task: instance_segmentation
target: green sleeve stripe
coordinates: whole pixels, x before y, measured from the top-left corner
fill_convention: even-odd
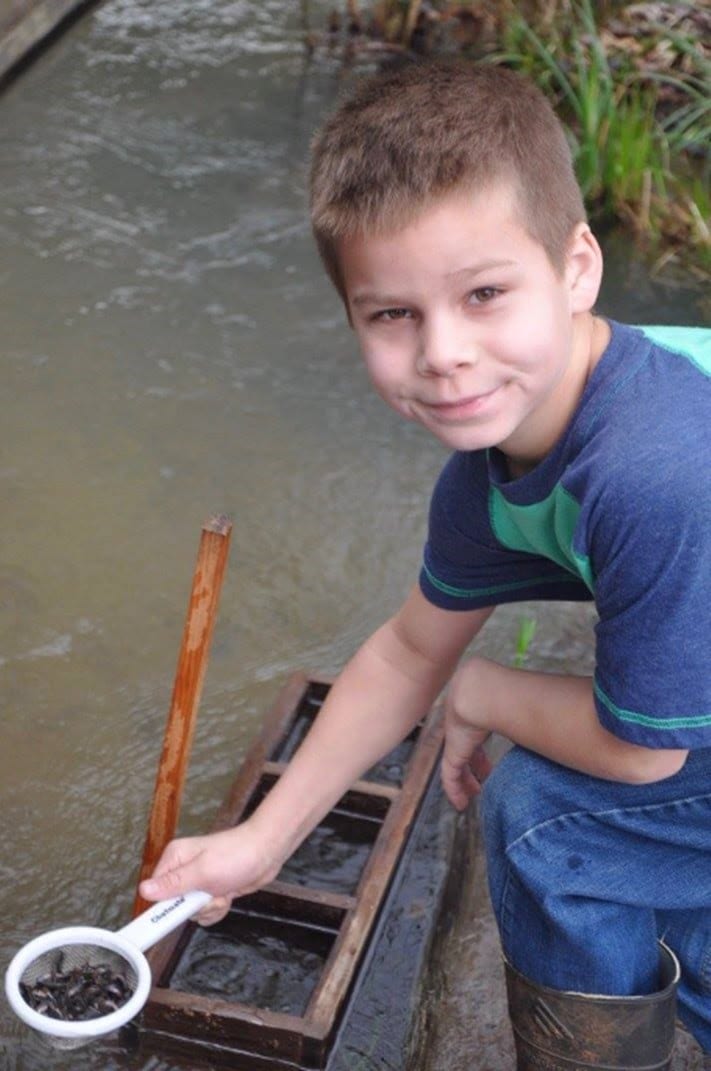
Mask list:
[[[423,570],[429,581],[436,589],[448,595],[459,598],[483,597],[547,583],[576,583],[577,579],[572,576],[564,575],[553,576],[549,575],[487,587],[468,589],[456,588],[441,581],[433,575],[424,563]]]
[[[652,341],[686,358],[707,376],[711,374],[711,329],[700,327],[645,325],[640,327],[641,331]]]
[[[619,707],[606,695],[597,682],[594,682],[594,692],[602,704],[617,718],[623,721],[661,730],[670,730],[688,728],[699,728],[711,726],[711,715],[704,715],[672,717],[656,717],[625,709]]]

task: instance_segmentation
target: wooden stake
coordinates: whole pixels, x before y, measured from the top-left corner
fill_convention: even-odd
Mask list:
[[[187,616],[184,629],[170,708],[168,715],[155,786],[152,807],[139,876],[139,882],[151,875],[166,845],[175,836],[186,770],[192,743],[219,596],[228,554],[232,525],[225,516],[215,516],[203,525]],[[135,916],[149,906],[136,892],[133,911]]]

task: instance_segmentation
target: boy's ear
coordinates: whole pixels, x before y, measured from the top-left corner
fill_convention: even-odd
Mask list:
[[[571,236],[568,246],[565,272],[571,299],[571,311],[577,313],[590,311],[596,303],[602,279],[603,259],[600,247],[588,224],[582,222],[577,224]]]

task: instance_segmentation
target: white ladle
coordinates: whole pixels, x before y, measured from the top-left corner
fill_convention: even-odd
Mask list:
[[[5,992],[12,1009],[27,1025],[43,1034],[51,1043],[60,1048],[74,1048],[103,1035],[116,1031],[137,1015],[147,1001],[152,983],[150,968],[144,952],[182,923],[194,915],[213,898],[209,894],[198,890],[169,900],[156,902],[120,930],[114,931],[96,927],[72,926],[46,932],[23,946],[12,959],[5,976]],[[61,953],[64,968],[85,964],[106,964],[123,973],[133,991],[126,1003],[111,1012],[93,1019],[79,1020],[58,1019],[33,1009],[22,996],[21,983],[30,986],[52,969]]]

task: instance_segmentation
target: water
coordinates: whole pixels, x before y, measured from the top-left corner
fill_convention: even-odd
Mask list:
[[[277,1012],[303,1016],[335,938],[335,933],[287,921],[255,918],[243,920],[235,936],[231,939],[228,927],[223,923],[214,928],[196,930],[180,965],[170,978],[170,989],[205,996],[217,996]]]
[[[341,310],[318,265],[305,218],[304,169],[308,140],[345,78],[337,58],[320,53],[305,62],[299,5],[283,0],[110,0],[92,10],[6,90],[0,101],[0,274],[3,308],[0,486],[4,521],[0,538],[0,806],[3,814],[0,959],[4,964],[22,943],[49,927],[77,922],[119,928],[129,917],[201,525],[214,512],[227,512],[235,520],[231,551],[184,798],[181,833],[206,829],[265,711],[292,668],[334,672],[364,637],[396,607],[417,574],[429,489],[445,455],[422,431],[399,422],[369,390]],[[700,298],[651,280],[626,258],[612,268],[602,308],[633,319],[701,322]],[[169,1065],[100,1046],[68,1057],[49,1055],[2,1007],[0,1014],[0,1071],[95,1068],[164,1071]],[[539,623],[530,664],[563,670],[589,669],[591,615],[588,607],[535,608]],[[531,608],[507,607],[487,629],[481,650],[504,660],[512,656],[519,619]],[[311,4],[316,25],[330,5]]]

